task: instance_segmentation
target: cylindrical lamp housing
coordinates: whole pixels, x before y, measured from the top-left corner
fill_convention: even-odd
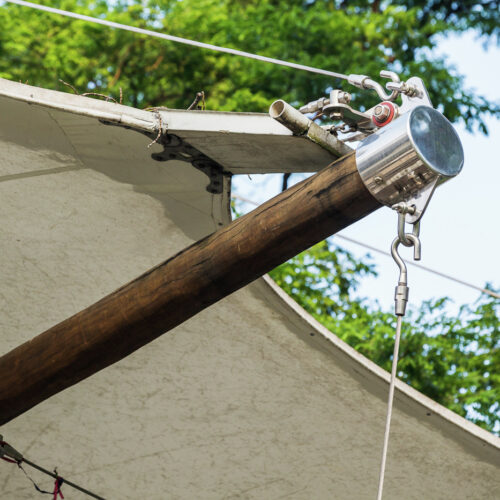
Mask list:
[[[431,185],[439,184],[458,174],[463,167],[464,155],[460,140],[452,125],[441,113],[428,106],[417,106],[388,125],[380,129],[362,141],[356,150],[356,160],[360,176],[368,189],[376,199],[387,206],[417,198]]]

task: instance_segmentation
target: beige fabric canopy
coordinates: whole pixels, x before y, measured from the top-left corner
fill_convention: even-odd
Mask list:
[[[389,374],[353,350],[309,316],[268,278],[264,277],[208,309],[127,358],[46,401],[3,427],[4,439],[34,461],[107,498],[202,499],[238,498],[365,499],[375,498],[383,435]],[[168,110],[149,112],[59,92],[45,90],[0,79],[0,181],[2,216],[1,261],[1,345],[4,353],[90,304],[191,243],[231,221],[229,209],[231,174],[265,172],[316,171],[334,159],[317,145],[295,136],[265,115]],[[500,440],[399,382],[397,386],[384,493],[384,499],[500,499]],[[15,464],[0,463],[0,491],[5,499],[32,499],[39,495]],[[179,141],[149,147],[160,126]],[[27,468],[42,487],[50,488],[51,479]],[[87,498],[73,489],[62,486],[66,499]],[[151,156],[173,153],[176,159],[156,162]]]

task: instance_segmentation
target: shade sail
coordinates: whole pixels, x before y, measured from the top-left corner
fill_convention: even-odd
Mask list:
[[[318,324],[266,276],[211,307],[129,357],[49,399],[3,427],[3,437],[27,457],[108,498],[232,498],[360,499],[375,498],[383,436],[389,375]],[[229,202],[231,173],[315,171],[334,159],[320,147],[290,133],[265,115],[165,110],[151,112],[0,80],[0,179],[2,222],[0,257],[2,273],[1,345],[4,353],[78,311],[207,234],[230,221]],[[500,497],[500,440],[399,382],[396,390],[384,499],[461,498],[488,499]],[[203,155],[211,163],[222,185],[219,193],[208,192],[209,175],[190,161],[155,161],[151,155],[168,152],[168,146],[152,144],[159,127],[183,141],[173,154]],[[5,463],[0,466],[0,482],[4,498],[29,499],[38,495],[23,474],[13,465]],[[51,481],[33,471],[32,476],[48,489]],[[63,487],[67,498],[86,498],[77,492]]]

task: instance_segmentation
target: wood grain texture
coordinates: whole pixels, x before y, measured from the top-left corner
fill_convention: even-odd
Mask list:
[[[381,206],[366,189],[358,174],[353,154],[338,160],[318,173],[275,197],[248,214],[234,221],[228,226],[197,242],[96,303],[16,348],[0,358],[0,425],[7,422],[55,394],[123,358],[228,295],[251,282],[303,250],[359,220]]]

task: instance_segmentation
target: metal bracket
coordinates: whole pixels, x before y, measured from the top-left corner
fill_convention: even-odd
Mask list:
[[[369,114],[360,112],[348,105],[351,98],[350,94],[337,89],[335,89],[330,92],[329,102],[323,106],[322,112],[328,116],[333,120],[341,120],[349,126],[357,128],[372,128],[371,117]]]
[[[402,84],[412,88],[411,96],[410,94],[401,93],[402,104],[399,108],[399,115],[403,114],[418,106],[424,105],[433,108],[432,104],[425,86],[421,78],[417,77],[412,77]],[[399,84],[389,82],[386,86],[390,89]]]
[[[354,109],[348,105],[351,99],[351,95],[343,90],[335,89],[330,92],[329,98],[321,98],[306,105],[300,108],[300,112],[304,114],[309,113],[320,112],[328,117],[332,120],[341,120],[349,126],[357,130],[362,129],[370,130],[376,128],[371,121],[371,116],[370,112],[361,112]]]
[[[409,198],[406,202],[409,206],[414,206],[414,213],[406,213],[405,217],[405,221],[410,224],[414,224],[418,222],[421,218],[424,213],[435,190],[439,182],[440,177],[438,176],[415,195]]]
[[[158,153],[152,153],[151,157],[157,161],[164,161],[175,160],[188,162],[194,167],[206,174],[210,181],[206,188],[208,192],[215,194],[219,194],[223,192],[223,177],[231,174],[225,171],[222,166],[205,155],[176,135],[167,133],[162,135],[158,140],[157,143],[163,146],[164,150]]]
[[[143,134],[153,140],[153,142],[163,146],[164,150],[158,153],[152,153],[151,156],[155,161],[161,161],[178,160],[188,162],[194,167],[207,175],[210,181],[206,188],[209,193],[216,194],[221,194],[223,191],[223,177],[233,175],[226,171],[222,166],[192,146],[176,135],[165,132],[160,122],[161,133],[148,132],[118,123],[100,119],[99,121],[105,125],[120,126],[126,129],[134,130]]]
[[[401,93],[402,104],[399,108],[400,115],[405,113],[418,106],[424,105],[433,108],[432,103],[422,79],[418,77],[412,77],[402,84],[412,88],[412,93]],[[413,213],[407,213],[405,217],[406,222],[410,224],[414,224],[419,221],[424,213],[441,178],[437,176],[433,181],[428,184],[421,190],[407,199],[407,203],[415,209]],[[387,84],[388,89],[393,89],[397,84],[391,82]]]
[[[370,130],[375,128],[371,120],[371,114],[361,112],[354,109],[347,104],[340,103],[328,104],[323,110],[324,113],[329,115],[332,119],[341,120],[348,125],[357,129]]]

